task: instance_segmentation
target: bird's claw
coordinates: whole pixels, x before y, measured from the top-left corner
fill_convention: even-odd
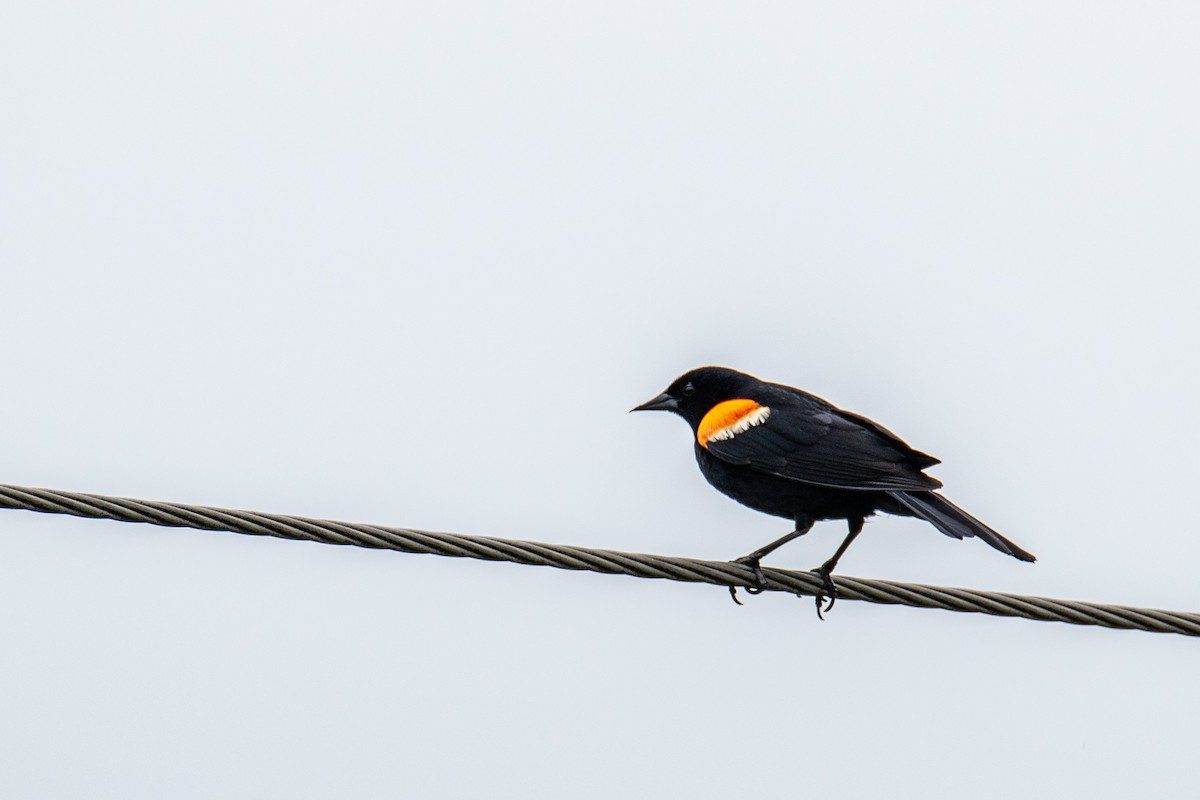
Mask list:
[[[733,561],[732,563],[750,567],[753,570],[755,582],[754,586],[746,586],[742,587],[751,595],[756,595],[762,593],[767,587],[767,582],[760,565],[760,557],[744,556]],[[737,586],[730,585],[729,589],[731,597],[736,604],[743,605],[737,596]]]
[[[815,602],[818,619],[824,620],[823,614],[832,609],[838,596],[836,586],[832,580],[830,564],[827,562],[813,571],[822,580],[824,591],[815,595]],[[827,592],[829,600],[828,605],[824,605]]]

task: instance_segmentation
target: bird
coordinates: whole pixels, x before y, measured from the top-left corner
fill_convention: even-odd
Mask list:
[[[1035,557],[938,493],[943,483],[923,471],[942,462],[915,449],[880,424],[792,386],[766,382],[733,369],[712,366],[696,368],[678,377],[665,391],[630,411],[669,411],[683,418],[692,428],[694,451],[701,473],[714,488],[751,509],[793,521],[793,531],[734,561],[753,569],[756,586],[746,588],[755,595],[766,587],[760,561],[779,547],[807,533],[818,520],[846,519],[848,534],[832,556],[815,570],[829,596],[828,612],[838,595],[831,576],[843,554],[863,529],[865,520],[878,512],[924,519],[945,535],[958,539],[977,537],[995,549],[1024,562],[1035,562]],[[816,595],[817,615],[822,616],[823,595]],[[739,604],[734,585],[729,592]]]

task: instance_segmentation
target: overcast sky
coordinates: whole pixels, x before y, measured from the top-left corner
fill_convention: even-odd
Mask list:
[[[704,484],[680,419],[625,413],[691,367],[718,363],[801,387],[880,422],[945,463],[934,470],[952,498],[1040,558],[1031,566],[913,520],[875,518],[841,563],[843,574],[1200,612],[1196,523],[1200,227],[1200,10],[1194,3],[241,3],[8,2],[0,13],[0,327],[5,375],[0,482],[703,558],[734,558],[788,531],[789,523],[744,509]],[[812,796],[1176,798],[1195,793],[1198,644],[1193,639],[842,602],[822,624],[808,599],[762,595],[737,608],[719,588],[1,511],[0,795],[9,798],[543,798]],[[845,526],[829,521],[769,559],[775,566],[810,569],[834,552]]]

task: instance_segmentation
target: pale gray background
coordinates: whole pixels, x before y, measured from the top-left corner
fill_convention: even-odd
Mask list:
[[[0,482],[710,558],[735,557],[786,531],[788,523],[746,511],[703,484],[679,419],[624,413],[689,367],[717,362],[804,387],[883,423],[947,462],[936,470],[952,497],[1041,558],[1032,567],[910,520],[876,519],[842,563],[847,574],[1200,611],[1194,489],[1200,483],[1196,303],[1200,249],[1200,11],[1194,3],[115,3],[7,2],[0,14],[0,193],[4,369]],[[9,512],[1,512],[0,794],[7,798],[817,796],[957,797],[1195,797],[1198,644],[1189,639],[844,603],[822,624],[807,601],[772,595],[735,608],[722,589]],[[827,522],[772,563],[808,569],[833,552],[843,528]]]

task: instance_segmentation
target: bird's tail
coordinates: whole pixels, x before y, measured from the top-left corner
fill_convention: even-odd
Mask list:
[[[893,491],[888,493],[903,506],[917,516],[929,522],[946,535],[960,539],[977,536],[992,547],[1022,561],[1033,562],[1035,557],[952,503],[940,494],[932,491],[912,492]]]

